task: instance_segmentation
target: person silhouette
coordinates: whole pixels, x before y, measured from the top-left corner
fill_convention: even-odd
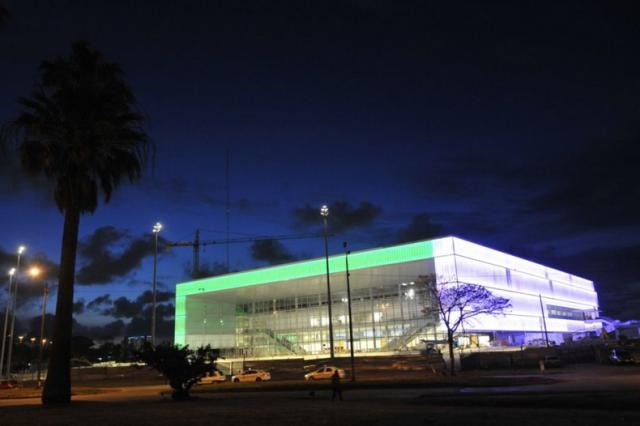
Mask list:
[[[338,396],[340,401],[343,401],[342,392],[340,378],[337,368],[332,376],[331,375],[332,396],[331,400],[334,401],[336,396]]]

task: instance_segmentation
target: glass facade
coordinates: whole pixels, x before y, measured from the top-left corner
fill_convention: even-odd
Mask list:
[[[194,346],[209,344],[222,349],[226,356],[243,356],[258,357],[323,354],[329,352],[330,346],[326,275],[248,288],[187,296],[186,344]],[[351,271],[350,277],[354,347],[355,352],[393,351],[409,346],[420,335],[434,331],[437,324],[435,318],[427,318],[424,312],[427,294],[425,285],[418,281],[420,276],[429,273],[429,261]],[[344,272],[330,275],[332,294],[332,318],[334,337],[334,350],[337,354],[349,352],[349,321],[346,285],[346,276]]]
[[[509,299],[513,306],[505,315],[477,317],[465,324],[461,333],[471,333],[477,336],[466,340],[487,342],[491,339],[506,338],[509,344],[526,343],[526,338],[540,337],[545,315],[547,331],[559,336],[567,332],[597,330],[597,298],[592,282],[455,238],[440,239],[354,253],[349,257],[354,349],[358,353],[385,352],[424,347],[423,341],[441,340],[443,331],[438,319],[425,313],[425,306],[432,304],[425,287],[424,276],[435,275],[439,286],[467,282],[485,286],[495,294]],[[240,357],[310,356],[328,354],[330,348],[326,266],[323,258],[178,284],[176,291],[176,343],[194,346],[209,344],[223,351],[223,356]],[[349,352],[349,326],[344,255],[330,257],[334,350],[337,354]]]

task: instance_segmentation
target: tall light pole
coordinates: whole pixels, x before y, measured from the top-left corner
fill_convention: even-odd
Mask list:
[[[327,218],[329,214],[329,209],[327,205],[323,205],[320,210],[320,213],[323,218],[324,228],[324,244],[325,248],[326,270],[327,295],[328,299],[329,332],[330,344],[330,356],[332,360],[334,357],[334,341],[332,321],[332,304],[330,284],[329,256],[328,253],[328,229]]]
[[[347,288],[348,310],[349,331],[350,347],[351,369],[351,382],[356,380],[355,368],[354,349],[353,332],[352,311],[352,307],[350,287],[349,257],[350,252],[347,248],[347,242],[343,242],[343,245],[345,253],[345,262],[346,280]]]
[[[37,386],[39,389],[42,385],[41,375],[42,367],[43,356],[43,352],[45,341],[44,333],[47,301],[49,290],[48,284],[44,280],[43,295],[43,300],[41,320],[40,334],[39,345],[38,360],[37,369]],[[30,276],[35,280],[40,275],[41,271],[38,267],[32,267],[29,271]]]
[[[15,271],[16,278],[14,284],[14,292],[12,302],[12,316],[10,332],[10,336],[7,359],[6,372],[6,377],[10,379],[11,364],[13,345],[15,325],[15,320],[17,304],[18,284],[21,255],[22,255],[27,248],[24,246],[19,246],[17,252],[17,261]]]
[[[548,333],[547,328],[543,304],[541,294],[539,294],[540,307],[541,311],[541,316],[543,321],[544,331],[546,345],[547,349],[550,346],[549,343]]]
[[[9,281],[7,291],[8,294],[5,311],[5,315],[3,329],[1,349],[0,356],[0,377],[3,376],[4,366],[5,346],[7,338],[7,331],[9,320],[9,315],[10,307],[12,299],[12,289],[13,277],[15,273],[15,268],[11,268],[8,272],[9,277]]]
[[[151,327],[152,345],[155,346],[156,340],[156,298],[157,276],[157,268],[158,246],[158,236],[162,228],[162,224],[158,222],[153,226],[154,242],[154,253],[152,294],[152,322]]]

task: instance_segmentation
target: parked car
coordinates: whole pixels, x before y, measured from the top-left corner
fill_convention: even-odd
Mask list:
[[[609,358],[612,364],[620,365],[629,364],[636,364],[640,361],[631,353],[626,350],[613,348],[610,353]]]
[[[226,381],[226,376],[222,373],[219,371],[215,370],[211,372],[210,372],[199,380],[198,384],[209,384],[222,382]]]
[[[307,381],[314,380],[330,379],[337,370],[340,378],[345,378],[345,372],[343,369],[333,366],[325,366],[304,375],[304,379]]]
[[[271,380],[271,376],[269,372],[262,370],[258,370],[248,369],[243,372],[232,376],[231,380],[234,382],[255,382],[266,381]]]

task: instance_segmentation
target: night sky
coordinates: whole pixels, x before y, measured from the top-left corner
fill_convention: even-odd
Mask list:
[[[158,148],[141,183],[121,187],[110,203],[82,218],[76,290],[77,332],[98,337],[146,332],[152,260],[151,229],[156,220],[164,224],[161,236],[168,241],[189,240],[199,227],[203,239],[225,239],[225,157],[230,156],[231,238],[320,231],[319,206],[326,202],[332,208],[330,252],[338,253],[346,239],[354,250],[446,235],[454,235],[595,280],[604,315],[622,319],[640,318],[640,8],[637,1],[501,2],[265,1],[54,1],[2,0],[12,17],[0,30],[0,122],[7,123],[19,113],[16,98],[30,94],[40,61],[69,53],[73,41],[85,40],[123,68],[147,120],[146,129]],[[29,246],[26,263],[43,262],[53,278],[58,260],[63,222],[45,182],[23,178],[9,148],[3,154],[0,175],[0,262],[4,272],[14,260],[7,254],[21,243]],[[323,254],[321,239],[231,245],[232,271]],[[164,335],[171,335],[174,283],[187,279],[191,252],[187,247],[162,252],[159,265]],[[28,331],[30,320],[40,309],[40,283],[24,281],[20,290],[22,331]],[[224,268],[224,246],[209,246],[201,254],[204,268],[213,274]]]

